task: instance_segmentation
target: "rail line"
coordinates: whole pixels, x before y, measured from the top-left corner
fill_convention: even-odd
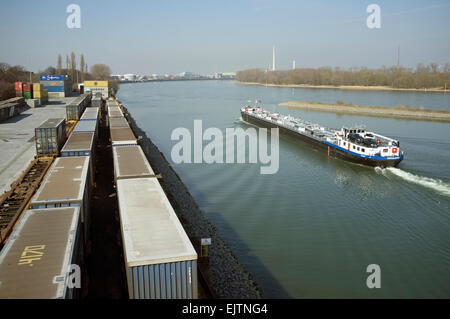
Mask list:
[[[27,206],[32,197],[38,188],[46,173],[53,161],[53,157],[46,157],[42,158],[37,158],[32,161],[24,172],[11,186],[11,190],[5,193],[0,199],[0,249],[2,248],[12,231],[16,223]]]

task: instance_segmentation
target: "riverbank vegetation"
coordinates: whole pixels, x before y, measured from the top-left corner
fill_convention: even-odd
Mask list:
[[[111,78],[111,72],[109,66],[102,64],[98,64],[92,65],[88,73],[89,68],[82,53],[80,59],[79,66],[77,66],[76,55],[72,52],[71,54],[66,56],[65,67],[63,67],[62,62],[63,60],[61,55],[58,55],[57,63],[56,67],[50,66],[46,69],[36,73],[28,71],[21,65],[12,66],[6,63],[0,62],[0,100],[5,100],[15,96],[14,82],[27,82],[40,83],[40,75],[67,75],[71,76],[73,83],[73,90],[78,90],[78,83],[82,83],[86,80],[107,80],[111,81],[112,88],[115,94],[119,89],[119,83],[115,80]]]
[[[415,69],[411,69],[400,67],[383,67],[379,69],[371,69],[364,67],[359,68],[355,67],[347,69],[342,69],[338,67],[302,68],[291,70],[270,71],[259,69],[250,69],[237,72],[236,76],[236,80],[240,82],[279,85],[299,85],[322,86],[352,86],[375,87],[387,87],[397,89],[448,89],[450,85],[450,62],[440,67],[435,63],[426,65],[419,63]]]

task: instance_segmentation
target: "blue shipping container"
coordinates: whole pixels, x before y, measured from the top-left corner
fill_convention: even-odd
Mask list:
[[[49,91],[47,92],[65,92],[64,87],[65,86],[47,86],[43,88],[47,90]]]
[[[40,80],[45,81],[62,81],[66,78],[65,77],[64,75],[41,75],[40,78]]]

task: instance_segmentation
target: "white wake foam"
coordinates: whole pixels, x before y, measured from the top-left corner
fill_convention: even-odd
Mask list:
[[[450,185],[441,180],[427,177],[420,176],[407,172],[397,168],[389,167],[382,171],[387,171],[409,182],[420,185],[427,188],[431,189],[443,195],[450,196]]]

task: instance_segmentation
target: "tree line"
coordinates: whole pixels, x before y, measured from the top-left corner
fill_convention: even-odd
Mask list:
[[[236,79],[242,82],[252,82],[266,84],[286,85],[293,84],[343,86],[385,86],[395,88],[402,88],[425,89],[433,88],[448,89],[450,85],[450,63],[445,64],[443,67],[439,68],[438,64],[434,63],[427,65],[420,63],[415,70],[399,66],[388,67],[384,67],[377,69],[370,69],[366,67],[356,68],[342,69],[338,67],[303,68],[299,68],[291,70],[272,71],[259,69],[250,69],[237,72]]]
[[[75,53],[73,51],[70,55],[66,55],[65,68],[62,63],[63,59],[61,54],[58,55],[56,67],[50,66],[45,69],[45,70],[35,73],[28,71],[21,65],[12,66],[6,63],[0,62],[0,100],[8,99],[15,96],[14,82],[27,82],[40,83],[40,75],[67,75],[71,76],[73,83],[73,88],[75,91],[78,87],[78,83],[81,83],[87,80],[107,80],[111,82],[114,92],[118,92],[119,86],[118,81],[111,79],[111,71],[108,65],[102,64],[98,64],[92,65],[89,72],[88,66],[82,53],[80,56],[80,61],[78,67]]]

